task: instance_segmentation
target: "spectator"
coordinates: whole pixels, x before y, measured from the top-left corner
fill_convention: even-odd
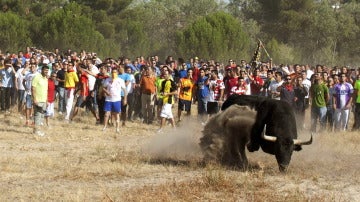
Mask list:
[[[209,81],[208,77],[205,76],[205,69],[201,68],[200,71],[200,75],[196,83],[197,100],[198,104],[198,115],[203,124],[205,124],[205,117],[204,117],[207,113],[207,103],[209,99],[210,92],[209,91]]]
[[[288,74],[285,78],[285,80],[282,85],[277,88],[277,91],[280,92],[280,100],[288,102],[292,107],[295,107],[295,95],[294,86],[292,82],[292,79]]]
[[[25,77],[25,75],[30,68],[30,64],[29,61],[26,61],[24,67],[21,68],[17,70],[16,75],[15,74],[16,79],[15,86],[18,94],[17,98],[18,96],[18,112],[22,113],[24,109],[25,93],[25,88],[23,84],[23,81]]]
[[[354,92],[353,99],[355,104],[354,117],[354,126],[352,130],[355,131],[356,131],[360,130],[360,75],[358,72],[357,76],[357,80],[355,81],[354,88]]]
[[[61,65],[60,69],[56,72],[57,76],[56,78],[58,82],[57,90],[58,92],[58,113],[61,115],[66,112],[66,99],[65,80],[65,73],[67,70],[68,61],[63,63],[59,63],[59,67]]]
[[[264,83],[263,79],[261,79],[259,75],[260,71],[259,69],[255,69],[253,72],[253,76],[250,77],[251,82],[250,85],[251,95],[260,95],[262,87],[263,87]]]
[[[193,95],[193,92],[194,82],[192,78],[193,73],[193,69],[192,68],[188,68],[190,69],[187,69],[187,76],[182,78],[180,78],[179,82],[178,93],[179,97],[178,106],[178,121],[179,121],[183,120],[181,119],[182,111],[184,111],[185,110],[187,115],[189,116],[191,113],[191,107]]]
[[[12,97],[11,93],[13,92],[14,85],[14,81],[15,75],[16,73],[14,68],[10,59],[6,59],[4,62],[5,68],[1,69],[0,72],[0,76],[2,85],[1,88],[2,94],[0,102],[1,106],[1,110],[8,114],[10,113],[10,106],[14,103],[11,103],[11,99]]]
[[[30,70],[27,72],[23,81],[23,84],[25,88],[25,104],[26,112],[25,110],[26,120],[25,125],[27,126],[31,125],[32,121],[31,123],[30,119],[33,107],[32,95],[31,88],[32,84],[32,80],[37,73],[38,73],[36,70],[36,64],[31,64],[30,66]]]
[[[67,70],[65,73],[65,82],[64,84],[66,91],[65,99],[66,103],[66,113],[65,120],[68,121],[69,121],[72,109],[74,98],[75,91],[76,85],[79,81],[77,74],[74,70],[74,68],[73,70],[74,64],[70,62],[67,66]]]
[[[301,130],[304,129],[305,113],[305,106],[306,108],[305,102],[305,98],[307,94],[308,96],[308,90],[303,84],[303,79],[300,74],[300,76],[295,79],[295,83],[294,92],[295,96],[294,101],[295,112],[297,116],[297,128]]]
[[[144,123],[150,124],[153,122],[154,118],[153,114],[155,101],[156,97],[155,96],[157,92],[155,84],[156,78],[154,75],[151,67],[146,67],[144,73],[141,77],[140,83],[141,95],[141,100],[143,120]]]
[[[134,91],[136,82],[135,79],[134,74],[132,72],[130,67],[127,67],[125,71],[129,76],[129,84],[125,87],[127,87],[128,94],[127,99],[128,107],[127,114],[127,118],[128,120],[132,120],[132,115],[134,111],[135,105],[134,106],[135,95]]]
[[[45,136],[45,133],[39,130],[39,126],[40,126],[43,120],[44,114],[46,110],[46,106],[48,95],[47,96],[48,90],[48,81],[47,74],[48,76],[49,67],[45,65],[42,68],[41,74],[36,74],[32,80],[31,89],[33,98],[34,114],[34,124],[35,122],[34,130],[34,134],[41,136]]]
[[[119,74],[119,78],[123,79],[125,83],[126,89],[128,89],[128,87],[130,84],[130,76],[129,74],[125,72],[125,68],[124,65],[121,64],[118,69]],[[126,125],[127,115],[127,102],[126,104],[122,103],[121,110],[120,119],[122,122],[122,126],[124,126]],[[125,92],[121,91],[122,101],[124,98],[124,93]]]
[[[47,105],[45,115],[46,125],[49,126],[49,117],[54,117],[54,110],[55,94],[56,90],[55,89],[55,85],[56,77],[57,77],[56,73],[51,73],[50,78],[48,78],[48,84],[47,101]]]
[[[218,77],[218,71],[216,70],[212,70],[211,73],[211,75],[209,83],[209,87],[210,93],[209,100],[207,104],[207,112],[209,116],[210,116],[219,112],[221,105],[224,100],[224,92],[225,86],[223,81],[219,78]]]
[[[334,86],[334,90],[335,92],[333,96],[333,107],[335,111],[334,116],[334,120],[335,130],[337,131],[342,130],[346,130],[347,128],[348,120],[352,103],[354,90],[352,85],[346,81],[347,78],[345,73],[340,73],[340,78],[339,76],[340,83],[339,83]]]
[[[334,130],[334,115],[333,98],[334,93],[335,95],[334,86],[334,79],[332,77],[328,77],[327,84],[327,86],[329,90],[329,99],[327,103],[327,108],[326,119],[327,123],[329,123],[328,131],[330,132]]]
[[[118,70],[114,68],[111,73],[111,78],[107,78],[104,82],[103,86],[103,90],[105,95],[105,101],[104,108],[105,114],[103,131],[105,131],[107,127],[108,122],[110,115],[110,113],[115,120],[116,132],[116,133],[120,133],[120,115],[122,102],[127,105],[127,92],[126,88],[125,83],[122,79],[118,77]],[[124,99],[125,100],[121,101],[121,96],[120,91],[123,90],[124,92]]]
[[[247,86],[245,81],[243,77],[238,77],[238,81],[236,86],[232,87],[232,89],[230,91],[230,95],[235,94],[241,95],[245,95],[247,91]]]
[[[282,72],[275,72],[275,80],[273,80],[270,84],[269,88],[270,93],[270,97],[273,99],[280,100],[280,92],[278,91],[277,90],[278,87],[282,85],[284,81],[283,82],[282,76]]]
[[[310,89],[311,107],[311,132],[316,132],[317,121],[319,120],[320,124],[320,128],[322,132],[326,127],[326,114],[327,110],[326,105],[329,99],[329,91],[327,87],[323,82],[320,73],[317,72],[313,74],[314,78],[314,82],[311,87]]]
[[[162,132],[162,128],[165,126],[166,120],[170,120],[169,121],[173,128],[175,127],[174,116],[173,118],[172,109],[172,104],[174,104],[174,97],[177,93],[177,87],[174,81],[170,78],[169,71],[165,71],[164,74],[164,80],[161,84],[162,88],[161,89],[161,93],[163,96],[163,106],[160,114],[161,120],[160,127],[158,131],[158,132]]]

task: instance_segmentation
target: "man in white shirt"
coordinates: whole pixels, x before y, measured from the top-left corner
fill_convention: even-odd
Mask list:
[[[104,126],[103,131],[107,130],[106,129],[110,114],[115,118],[116,126],[116,132],[120,134],[120,116],[122,101],[124,105],[125,104],[127,103],[127,92],[124,80],[120,78],[118,78],[118,70],[114,68],[111,72],[111,77],[106,79],[103,84],[103,90],[105,94],[105,98],[104,111],[105,111]],[[120,93],[122,89],[124,92],[124,99],[125,100],[121,101],[121,95]]]
[[[282,85],[284,81],[283,82],[282,76],[283,76],[282,72],[275,72],[275,80],[271,81],[269,88],[270,89],[268,93],[269,93],[271,98],[273,99],[280,100],[280,92],[277,91],[277,88]]]

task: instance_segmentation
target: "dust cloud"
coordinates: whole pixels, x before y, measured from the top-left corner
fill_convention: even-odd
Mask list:
[[[202,133],[203,127],[199,121],[193,118],[189,118],[184,120],[174,129],[169,125],[165,126],[161,133],[157,133],[148,140],[146,144],[143,145],[141,150],[144,154],[153,158],[163,159],[182,160],[188,161],[189,160],[198,160],[202,159],[202,153],[199,144]]]

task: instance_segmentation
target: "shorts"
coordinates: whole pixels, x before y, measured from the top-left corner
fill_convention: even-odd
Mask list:
[[[215,114],[219,112],[219,106],[218,102],[212,102],[208,101],[207,104],[207,113],[210,114]]]
[[[172,104],[169,104],[167,103],[163,105],[160,115],[160,117],[168,119],[172,119],[173,118],[172,109]]]
[[[53,117],[54,115],[54,102],[50,103],[48,101],[46,110],[45,115],[47,117]]]
[[[186,112],[190,112],[191,110],[191,101],[187,100],[179,99],[178,102],[178,110],[183,111],[184,111],[184,108]]]
[[[108,101],[105,101],[104,107],[104,111],[107,112],[111,112],[120,113],[121,111],[121,101],[112,102]]]
[[[25,104],[27,109],[32,109],[33,106],[32,101],[32,96],[28,94],[27,94],[25,98]]]

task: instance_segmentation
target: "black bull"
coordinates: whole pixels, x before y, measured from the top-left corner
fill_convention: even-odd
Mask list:
[[[247,145],[248,150],[251,152],[257,151],[261,147],[263,151],[276,156],[277,161],[280,171],[285,172],[290,162],[293,151],[301,151],[301,145],[307,145],[312,143],[312,134],[310,140],[305,142],[297,139],[297,131],[295,115],[291,106],[286,102],[257,96],[239,95],[232,95],[222,104],[222,110],[226,109],[230,106],[234,104],[251,107],[257,111],[256,119],[251,131],[250,141]]]

